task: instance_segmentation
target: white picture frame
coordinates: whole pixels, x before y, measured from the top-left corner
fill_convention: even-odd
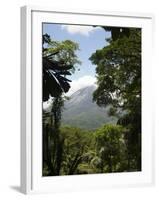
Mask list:
[[[153,20],[152,14],[122,13],[98,11],[87,11],[73,10],[67,11],[63,9],[57,10],[31,6],[26,6],[21,8],[21,191],[26,194],[48,192],[75,191],[93,189],[105,189],[109,187],[134,186],[141,186],[152,185],[154,182],[154,146],[153,115],[152,82],[153,77],[150,75],[153,69],[152,60]],[[41,69],[42,63],[41,49],[42,23],[43,22],[79,24],[102,25],[113,26],[136,27],[142,28],[142,117],[142,132],[145,132],[142,136],[142,172],[137,172],[106,174],[82,175],[51,177],[43,177],[41,172],[42,168],[42,152],[41,121],[42,111],[41,107],[42,77]]]

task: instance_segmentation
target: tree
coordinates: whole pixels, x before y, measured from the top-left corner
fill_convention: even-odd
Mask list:
[[[80,173],[79,166],[83,161],[84,156],[87,151],[88,151],[90,143],[90,138],[88,138],[89,133],[86,131],[82,130],[78,128],[66,126],[66,127],[61,128],[61,134],[63,135],[64,141],[64,150],[62,168],[62,172],[60,173],[67,175],[77,174]]]
[[[125,160],[125,150],[124,133],[125,131],[123,127],[118,125],[104,125],[103,127],[96,131],[96,135],[95,133],[96,139],[96,144],[98,159],[99,161],[97,166],[100,170],[101,173],[106,172],[111,172],[124,171],[123,164]]]
[[[118,123],[124,126],[129,130],[127,135],[125,139],[127,140],[128,156],[128,170],[141,170],[141,29],[131,28],[127,32],[128,34],[119,35],[119,37],[111,38],[109,41],[109,45],[104,47],[104,48],[96,51],[90,58],[93,64],[97,65],[96,69],[97,77],[97,88],[93,95],[93,100],[100,106],[112,105],[112,109],[110,113],[117,114],[121,113]]]
[[[94,158],[96,154],[95,147],[95,132],[89,130],[89,131],[81,129],[75,127],[71,127],[67,126],[62,128],[62,133],[64,134],[65,142],[64,148],[65,150],[63,166],[64,168],[65,174],[92,174],[97,172],[98,173],[97,169],[95,165],[93,166],[91,162],[93,158]]]
[[[48,100],[50,96],[55,97],[67,92],[70,88],[70,83],[69,85],[70,80],[65,77],[71,75],[71,72],[74,72],[76,65],[81,63],[80,62],[75,53],[75,51],[79,50],[78,44],[68,40],[60,42],[55,41],[51,40],[50,36],[46,34],[44,35],[43,36],[43,101],[47,101]]]
[[[50,115],[50,122],[46,124],[44,119],[43,124],[43,167],[44,175],[59,175],[62,161],[63,151],[64,140],[60,134],[60,129],[59,131],[64,98],[64,93],[68,92],[70,88],[70,83],[69,85],[70,80],[65,77],[68,76],[75,71],[76,64],[80,64],[80,62],[77,58],[75,51],[79,49],[78,44],[68,40],[60,42],[55,41],[51,40],[49,35],[45,34],[43,37],[43,101],[45,101],[52,97],[52,109]]]

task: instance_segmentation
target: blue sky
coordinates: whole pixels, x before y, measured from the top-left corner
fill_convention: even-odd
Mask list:
[[[50,35],[53,40],[61,41],[66,40],[71,40],[79,44],[80,51],[77,51],[77,56],[78,54],[79,60],[83,63],[77,67],[81,70],[80,71],[76,70],[74,74],[68,78],[72,80],[71,87],[72,85],[72,90],[69,92],[73,93],[75,89],[76,90],[79,89],[87,84],[92,84],[92,83],[95,79],[95,68],[96,66],[92,64],[89,58],[97,49],[100,49],[106,46],[106,38],[110,38],[110,32],[107,32],[103,29],[99,27],[86,26],[72,25],[52,24],[47,23],[43,24],[43,34],[48,33],[46,34]]]

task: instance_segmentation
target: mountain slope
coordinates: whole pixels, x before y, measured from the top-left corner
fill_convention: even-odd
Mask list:
[[[96,105],[96,103],[92,101],[92,95],[94,91],[97,88],[93,85],[81,89],[72,94],[69,100],[66,100],[64,106],[64,110],[62,116],[62,124],[65,125],[69,125],[74,126],[85,129],[95,129],[106,123],[115,123],[116,119],[113,117],[108,116],[108,111],[109,107],[104,108],[100,108],[100,107]]]

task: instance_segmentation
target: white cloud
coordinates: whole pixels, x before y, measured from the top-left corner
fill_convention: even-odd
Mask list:
[[[62,25],[61,28],[66,30],[71,34],[80,34],[85,36],[89,36],[90,33],[98,29],[100,29],[100,27],[87,26],[83,26],[82,24],[82,26],[78,25]]]
[[[91,85],[95,85],[96,83],[96,78],[91,76],[84,76],[76,80],[74,80],[70,83],[71,87],[67,94],[65,95],[69,96],[73,94],[73,93],[80,89]]]

